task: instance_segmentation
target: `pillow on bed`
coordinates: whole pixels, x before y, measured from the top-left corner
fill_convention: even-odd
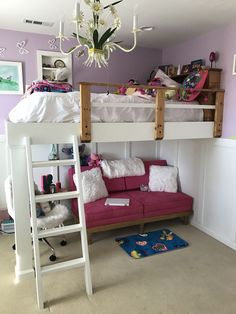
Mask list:
[[[151,165],[150,167],[149,182],[149,187],[150,191],[168,192],[172,192],[173,193],[177,192],[177,177],[178,171],[176,167],[170,166],[165,166]]]
[[[181,90],[179,96],[180,100],[187,101],[193,101],[200,93],[200,92],[196,90],[201,89],[202,89],[204,85],[208,75],[208,70],[202,70],[194,72],[193,72],[188,75],[185,79],[183,83],[183,87],[189,90]]]
[[[97,167],[90,170],[87,170],[81,173],[82,188],[83,194],[84,203],[87,203],[95,201],[101,198],[106,197],[108,196],[108,192],[102,177],[101,169]],[[74,182],[77,187],[77,182],[75,174],[74,173],[73,178]]]
[[[168,87],[179,87],[180,85],[180,84],[173,80],[166,74],[165,74],[162,70],[158,69],[155,76],[155,79],[159,79],[162,85],[164,85]]]

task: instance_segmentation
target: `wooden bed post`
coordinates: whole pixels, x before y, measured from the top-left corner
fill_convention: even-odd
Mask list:
[[[155,132],[154,136],[155,140],[158,140],[163,139],[164,135],[164,119],[165,101],[165,89],[159,89],[158,88],[156,97],[155,116]]]
[[[90,85],[85,83],[81,83],[80,86],[80,130],[81,142],[90,142],[91,140],[91,109],[90,90]]]
[[[222,133],[223,112],[224,102],[224,91],[220,91],[216,92],[215,108],[214,123],[214,137],[221,137]]]

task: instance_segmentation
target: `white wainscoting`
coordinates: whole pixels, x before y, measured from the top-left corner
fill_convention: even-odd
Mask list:
[[[236,141],[227,139],[211,139],[207,140],[189,140],[167,141],[161,141],[160,158],[167,159],[168,163],[178,167],[182,191],[194,197],[194,213],[191,222],[196,227],[232,248],[236,250],[236,155]]]
[[[203,192],[202,199],[202,205],[198,219],[193,219],[192,224],[225,244],[236,250],[236,161],[236,141],[227,139],[214,139],[206,147],[204,162],[204,173],[202,183],[202,188]]]

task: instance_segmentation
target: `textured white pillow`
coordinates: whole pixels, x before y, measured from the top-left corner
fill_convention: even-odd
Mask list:
[[[171,192],[177,192],[177,178],[178,170],[176,167],[168,166],[162,166],[152,165],[151,167],[150,165],[149,183],[149,187],[150,191]]]
[[[176,87],[174,86],[178,87],[182,85],[173,80],[166,74],[161,70],[159,68],[156,73],[155,78],[159,78],[161,82],[161,84],[162,84],[168,87]]]
[[[115,178],[129,176],[140,176],[145,174],[145,170],[144,165],[142,160],[138,158],[127,158],[129,159],[119,160],[111,160],[113,161],[103,160],[101,162],[101,167],[103,171],[103,175],[111,179],[111,178]]]
[[[82,188],[84,203],[87,203],[92,202],[101,198],[106,197],[108,196],[108,192],[102,177],[102,174],[100,168],[93,168],[93,169],[85,171],[81,173]],[[74,173],[73,178],[75,185],[77,184],[76,179]]]

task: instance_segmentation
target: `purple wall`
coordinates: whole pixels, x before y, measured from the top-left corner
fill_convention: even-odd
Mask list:
[[[150,73],[157,65],[161,64],[162,52],[156,49],[136,48],[132,53],[125,53],[121,51],[115,51],[111,56],[108,69],[88,68],[82,64],[84,60],[83,58],[79,59],[76,57],[73,58],[73,77],[74,87],[76,87],[76,83],[81,81],[100,82],[105,82],[109,81],[114,83],[127,82],[131,77],[143,83],[145,83]],[[0,56],[0,60],[15,61],[22,62],[23,66],[23,76],[24,84],[30,84],[33,80],[37,79],[37,65],[36,50],[43,50],[50,51],[48,40],[53,38],[51,36],[5,30],[0,30],[0,47],[8,49]],[[17,95],[0,95],[0,134],[4,133],[4,121],[7,117],[9,112],[18,102],[21,96]],[[18,42],[24,41],[28,42],[25,47],[29,50],[29,54],[20,54],[15,44]]]
[[[236,42],[235,38],[236,30],[236,24],[231,24],[226,27],[213,31],[188,41],[173,47],[163,49],[163,55],[162,64],[170,64],[181,65],[190,63],[192,60],[205,59],[207,65],[211,65],[208,59],[211,51],[217,51],[219,54],[219,58],[215,66],[223,69],[222,76],[222,88],[225,88],[225,105],[224,110],[223,133],[222,137],[230,137],[236,135],[236,107],[235,103],[236,95],[236,75],[232,76],[233,62],[233,55],[236,54]]]

